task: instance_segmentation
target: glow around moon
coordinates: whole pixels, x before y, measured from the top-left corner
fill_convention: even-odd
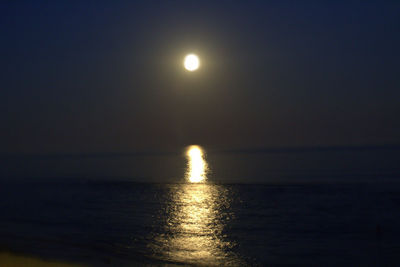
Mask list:
[[[190,54],[186,56],[184,60],[184,65],[185,69],[192,72],[193,71],[197,70],[200,66],[200,61],[198,56],[194,54]]]

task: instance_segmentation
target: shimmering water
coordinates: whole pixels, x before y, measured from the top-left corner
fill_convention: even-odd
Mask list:
[[[399,185],[357,184],[252,185],[180,184],[143,184],[110,181],[98,182],[69,181],[65,182],[23,183],[2,183],[0,190],[0,248],[45,259],[80,263],[91,266],[124,266],[177,264],[196,265],[261,265],[274,266],[284,264],[330,266],[346,265],[379,266],[387,264],[400,263],[400,217],[398,213],[400,190]]]
[[[153,234],[149,246],[154,253],[155,257],[168,261],[194,264],[217,265],[225,264],[234,265],[240,263],[240,258],[231,251],[235,244],[227,235],[226,232],[227,225],[234,218],[234,213],[230,207],[232,200],[232,195],[228,188],[220,185],[200,184],[177,184],[168,187],[168,192],[164,201],[165,206],[160,212],[158,218],[162,223],[160,228],[156,229]]]
[[[296,155],[252,155],[239,157],[226,155],[208,155],[200,146],[190,146],[184,155],[169,157],[142,157],[126,160],[124,165],[112,165],[119,162],[110,159],[90,162],[97,168],[110,161],[109,169],[113,174],[127,166],[136,173],[142,173],[145,177],[131,177],[125,180],[114,176],[100,180],[89,175],[90,179],[80,178],[35,178],[22,176],[15,180],[6,176],[0,178],[0,266],[5,265],[4,259],[14,259],[9,252],[24,254],[24,260],[33,257],[40,258],[35,262],[62,261],[90,266],[192,265],[213,266],[244,266],[248,265],[273,266],[292,265],[315,266],[400,266],[400,216],[398,211],[400,203],[400,183],[396,182],[399,176],[393,169],[396,157],[389,157],[392,161],[379,165],[375,159],[372,164],[358,165],[353,162],[358,157],[345,157],[342,163],[351,162],[353,167],[360,168],[358,172],[322,172],[323,163],[338,164],[338,156],[326,158],[317,165],[315,157],[308,165],[320,168],[318,172],[297,170],[284,175],[289,167],[304,167],[306,156],[300,158]],[[32,159],[19,162],[21,171],[30,164],[42,170],[60,163],[63,170],[70,170],[69,166],[80,166],[86,161],[50,158],[39,161]],[[278,166],[281,158],[294,160],[287,166],[281,165],[283,173],[274,175],[266,166]],[[372,171],[366,165],[390,167],[389,179],[384,179],[383,172]],[[212,183],[224,181],[226,177],[249,184]],[[261,180],[266,184],[251,184]],[[148,183],[135,183],[135,181],[144,180]],[[148,181],[164,181],[164,183],[152,183]]]

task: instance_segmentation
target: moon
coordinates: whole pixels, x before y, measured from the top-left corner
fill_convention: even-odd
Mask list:
[[[198,69],[200,65],[200,61],[198,56],[194,54],[188,54],[187,56],[186,54],[184,61],[184,65],[185,69],[192,72]]]

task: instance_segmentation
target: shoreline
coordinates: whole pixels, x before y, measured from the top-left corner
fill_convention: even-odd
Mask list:
[[[24,255],[24,254],[7,251],[0,251],[0,261],[1,265],[12,267],[26,266],[35,267],[51,267],[55,266],[60,267],[80,267],[84,265],[76,263],[64,262],[51,259],[41,259],[41,258],[29,255]]]

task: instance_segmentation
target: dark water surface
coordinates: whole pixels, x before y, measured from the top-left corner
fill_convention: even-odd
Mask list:
[[[272,266],[281,265],[336,266],[340,265],[385,266],[400,264],[400,186],[396,184],[308,184],[298,185],[182,184],[148,184],[124,182],[92,182],[71,181],[65,182],[23,183],[2,182],[0,190],[0,248],[41,258],[81,263],[91,266],[122,266],[178,264],[209,265],[253,265]]]

